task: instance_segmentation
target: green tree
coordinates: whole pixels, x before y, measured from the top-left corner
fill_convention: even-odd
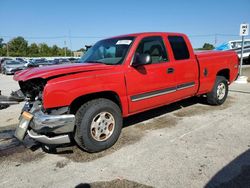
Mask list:
[[[45,43],[43,43],[39,45],[40,52],[40,56],[51,56],[51,48]]]
[[[1,47],[0,50],[0,56],[7,56],[7,49],[6,45],[3,45],[2,49]]]
[[[29,54],[28,52],[29,56],[35,57],[39,56],[39,48],[37,44],[35,43],[33,43],[28,47],[29,51],[28,49]]]
[[[54,56],[58,56],[59,54],[60,49],[57,45],[53,45],[51,51],[51,55]]]
[[[203,47],[202,48],[202,49],[207,50],[211,50],[215,48],[212,44],[208,43],[204,43]]]
[[[58,56],[65,56],[65,48],[60,48],[59,51]]]
[[[27,55],[28,47],[28,42],[22,37],[18,37],[14,38],[10,41],[8,43],[9,48],[9,52],[10,56],[25,56]]]
[[[3,41],[2,37],[1,39],[0,37],[0,56],[4,56],[4,52],[3,45],[4,47]]]
[[[4,47],[3,46],[3,38],[0,38],[0,48]]]
[[[3,39],[1,37],[0,40],[0,56],[6,56],[7,54],[7,45],[8,47],[9,55],[18,57],[19,56],[28,56],[32,57],[45,56],[65,56],[65,48],[61,48],[56,45],[51,46],[53,47],[48,46],[46,43],[36,44],[38,43],[33,43],[30,45],[28,45],[28,42],[22,37],[17,37],[15,38],[14,38],[7,43],[3,43]],[[67,56],[71,56],[72,53],[71,50],[70,50],[66,48],[66,54]]]

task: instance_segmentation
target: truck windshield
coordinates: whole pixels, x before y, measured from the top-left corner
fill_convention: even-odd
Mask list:
[[[107,64],[111,65],[122,64],[123,61],[134,39],[134,37],[122,37],[118,38],[114,38],[110,39],[102,40],[98,42],[92,47],[88,50],[86,54],[81,57],[80,62],[83,63],[98,63]]]

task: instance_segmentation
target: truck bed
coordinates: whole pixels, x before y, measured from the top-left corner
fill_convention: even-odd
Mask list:
[[[199,94],[203,94],[208,92],[211,91],[214,81],[215,83],[216,75],[218,74],[217,70],[224,70],[228,77],[229,84],[233,82],[237,76],[238,72],[234,70],[238,69],[239,62],[237,54],[233,51],[217,51],[209,50],[207,51],[195,51],[195,55],[199,63],[200,75],[200,87],[198,93]]]

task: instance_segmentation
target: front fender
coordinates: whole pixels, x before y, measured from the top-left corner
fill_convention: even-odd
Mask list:
[[[125,104],[127,99],[126,96],[126,89],[124,79],[124,74],[120,72],[118,73],[96,75],[87,77],[82,74],[70,75],[53,79],[48,81],[44,89],[43,96],[43,105],[45,109],[59,107],[64,106],[68,106],[77,98],[84,95],[105,91],[112,91],[118,94],[123,107],[126,108],[127,105]],[[128,110],[122,109],[126,112]]]

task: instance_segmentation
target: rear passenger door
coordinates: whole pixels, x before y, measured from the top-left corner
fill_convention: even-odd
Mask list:
[[[177,99],[180,99],[192,96],[197,92],[199,85],[198,81],[199,77],[199,74],[198,63],[193,53],[193,50],[188,39],[183,37],[184,36],[176,36],[172,35],[174,36],[168,36],[167,38],[172,50],[172,59],[170,60],[174,65],[174,71],[176,78],[176,95]]]

